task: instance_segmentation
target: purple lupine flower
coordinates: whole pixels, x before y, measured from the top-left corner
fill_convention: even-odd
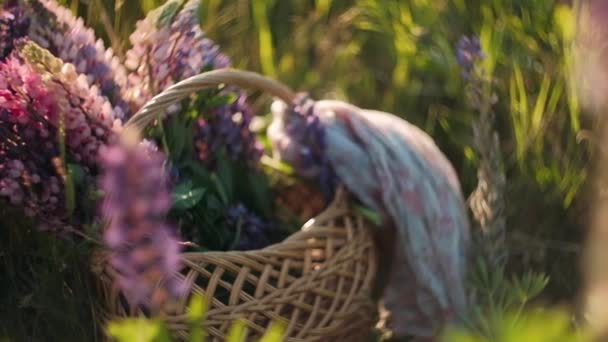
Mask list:
[[[34,42],[47,49],[65,62],[71,63],[75,66],[78,73],[86,75],[86,79],[91,86],[95,86],[100,90],[102,95],[106,96],[114,106],[120,107],[119,117],[128,117],[132,109],[123,94],[127,81],[126,70],[114,54],[111,48],[106,49],[102,40],[96,38],[93,30],[85,26],[83,19],[74,16],[70,10],[61,6],[54,0],[27,0],[29,15],[32,21],[29,36]]]
[[[199,118],[195,130],[195,144],[198,156],[200,160],[209,164],[214,161],[213,157],[222,149],[227,153],[228,157],[234,160],[247,160],[254,164],[259,161],[263,153],[263,146],[255,134],[249,128],[254,115],[245,102],[245,96],[241,95],[231,104],[219,107],[211,111],[211,115],[206,118]]]
[[[226,213],[226,223],[230,226],[239,231],[239,240],[236,246],[236,250],[250,250],[262,248],[266,246],[270,243],[270,239],[268,235],[274,227],[270,222],[266,222],[261,218],[255,214],[249,211],[246,207],[241,204],[238,204],[228,209]]]
[[[115,133],[121,129],[122,123],[120,119],[122,112],[118,106],[113,107],[96,86],[89,86],[86,76],[78,73],[73,65],[62,61],[32,42],[26,42],[20,52],[20,56],[39,74],[53,93],[59,107],[61,116],[48,118],[57,126],[62,119],[65,127],[66,137],[66,145],[70,150],[73,160],[93,169],[97,163],[98,151],[100,147],[115,138]]]
[[[230,59],[219,52],[219,47],[206,37],[200,27],[198,11],[200,4],[200,0],[191,0],[182,5],[183,1],[170,1],[148,14],[146,18],[138,23],[136,31],[131,35],[132,49],[127,52],[126,66],[132,72],[129,76],[129,98],[141,106],[153,96],[176,82],[195,75],[207,69],[225,68],[230,66]],[[262,145],[249,128],[253,115],[246,101],[246,94],[239,93],[236,100],[230,104],[213,109],[210,117],[199,118],[195,133],[195,144],[199,158],[206,162],[212,160],[215,152],[224,146],[229,156],[235,159],[244,157],[248,160],[258,161],[262,154]],[[180,105],[174,105],[169,109],[170,113],[179,110]],[[231,88],[225,88],[223,94],[235,90]]]
[[[29,30],[30,20],[24,13],[23,9],[17,5],[16,1],[11,0],[4,3],[0,9],[0,61],[7,57],[13,50],[15,41],[26,36]]]
[[[0,64],[0,197],[12,205],[22,208],[27,215],[34,216],[51,228],[67,219],[65,187],[66,166],[61,158],[60,135],[64,136],[67,161],[78,161],[87,176],[96,169],[97,161],[96,157],[99,147],[112,139],[113,112],[106,99],[102,97],[77,76],[69,64],[65,64],[31,42],[19,43],[17,49],[4,61]]]
[[[230,60],[219,52],[219,47],[206,37],[200,27],[198,10],[201,2],[197,0],[190,0],[185,4],[180,0],[173,0],[150,12],[146,18],[137,23],[137,28],[130,38],[133,47],[127,52],[125,64],[131,73],[128,78],[129,90],[129,96],[139,107],[152,97],[174,83],[195,75],[207,68],[217,69],[230,66]]]
[[[478,37],[474,37],[462,36],[456,46],[456,55],[457,61],[460,66],[462,70],[462,74],[464,79],[469,79],[471,73],[474,67],[476,62],[485,58],[485,54],[482,49],[480,41]]]
[[[314,113],[314,103],[305,93],[301,93],[288,108],[281,100],[273,103],[272,111],[274,116],[273,122],[268,129],[268,134],[277,152],[282,154],[281,159],[293,161],[297,173],[305,177],[318,179],[320,189],[327,201],[331,200],[338,183],[338,179],[328,159],[326,152],[325,131],[319,119]]]
[[[132,305],[159,305],[169,296],[179,296],[185,289],[184,283],[175,276],[180,267],[179,246],[174,229],[165,222],[166,216],[171,206],[171,198],[168,179],[163,171],[164,155],[159,152],[141,145],[123,143],[105,148],[101,151],[103,172],[99,182],[104,195],[101,209],[102,217],[109,222],[103,237],[111,252],[111,264],[119,273],[117,282]],[[164,280],[163,287],[154,289],[160,280]]]

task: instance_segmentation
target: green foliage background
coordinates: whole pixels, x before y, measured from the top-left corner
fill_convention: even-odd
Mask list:
[[[578,139],[587,130],[593,130],[594,120],[582,111],[571,78],[572,65],[571,48],[574,20],[568,1],[546,0],[528,1],[506,0],[300,0],[202,0],[203,29],[233,60],[235,67],[256,71],[276,78],[298,90],[308,91],[316,98],[334,98],[346,100],[362,107],[378,109],[397,114],[431,134],[456,167],[467,195],[475,188],[477,162],[473,147],[471,123],[476,115],[467,105],[459,68],[454,55],[455,44],[462,34],[478,34],[488,58],[484,61],[486,70],[493,76],[498,97],[496,115],[507,179],[506,192],[509,263],[504,271],[506,279],[526,271],[544,272],[550,279],[540,298],[549,303],[571,303],[580,287],[579,256],[587,212],[586,187],[593,147],[592,141]],[[147,11],[161,4],[163,0],[63,0],[64,4],[83,17],[119,55],[128,49],[128,35]],[[259,97],[255,104],[261,115],[267,111],[268,98]],[[461,341],[478,341],[471,336]]]

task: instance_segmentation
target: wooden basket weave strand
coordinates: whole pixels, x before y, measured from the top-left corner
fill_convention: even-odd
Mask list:
[[[204,326],[212,341],[223,341],[230,326],[238,319],[243,319],[248,327],[248,342],[262,335],[272,321],[282,321],[286,324],[285,341],[365,341],[376,317],[376,309],[371,297],[377,266],[376,250],[366,221],[349,208],[346,193],[340,189],[332,203],[324,212],[307,222],[301,230],[282,242],[260,250],[246,251],[182,253],[183,266],[180,275],[193,284],[190,292],[176,307],[161,313],[172,333],[179,338],[187,338],[189,326],[186,315],[186,307],[193,292],[203,294],[210,300]],[[262,89],[288,102],[293,101],[294,93],[279,83],[254,73],[229,69],[221,69],[197,75],[174,85],[152,99],[127,123],[125,129],[140,130],[164,113],[166,107],[201,89],[225,84]],[[113,280],[116,274],[101,251],[94,259],[93,271],[98,277],[104,306],[100,311],[102,320],[130,316],[142,313],[128,307]]]

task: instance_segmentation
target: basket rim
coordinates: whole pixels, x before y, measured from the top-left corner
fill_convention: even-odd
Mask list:
[[[130,134],[134,134],[138,136],[140,131],[153,121],[166,115],[166,108],[182,100],[197,91],[204,89],[216,87],[224,85],[235,86],[262,90],[288,103],[293,103],[297,95],[290,87],[276,80],[255,72],[231,68],[222,68],[197,74],[174,84],[165,89],[145,103],[126,123],[123,127],[123,135]]]

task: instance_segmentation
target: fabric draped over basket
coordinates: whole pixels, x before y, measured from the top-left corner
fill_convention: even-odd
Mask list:
[[[449,161],[426,133],[408,122],[388,113],[361,109],[344,102],[333,100],[309,101],[314,116],[318,117],[324,131],[323,154],[338,178],[363,204],[379,212],[384,219],[384,226],[396,229],[395,246],[379,246],[394,250],[388,282],[383,294],[384,303],[390,314],[389,325],[396,336],[411,335],[421,337],[432,337],[447,323],[457,322],[468,313],[465,286],[466,264],[470,229],[464,200],[457,175]],[[309,148],[301,140],[293,136],[293,125],[303,121],[291,121],[289,111],[294,109],[278,99],[273,105],[273,121],[269,129],[269,137],[279,158],[289,163],[302,165],[298,151]],[[319,177],[317,169],[301,170],[306,177]],[[389,234],[386,230],[379,234]]]

